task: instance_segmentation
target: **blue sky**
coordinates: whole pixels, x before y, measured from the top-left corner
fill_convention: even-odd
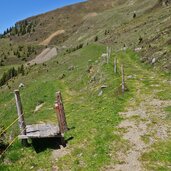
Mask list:
[[[64,6],[75,3],[80,2],[85,0],[0,0],[0,7],[1,5],[0,12],[0,33],[1,33],[5,30],[11,26],[12,26],[18,21],[29,17],[35,15],[50,11],[51,10]]]

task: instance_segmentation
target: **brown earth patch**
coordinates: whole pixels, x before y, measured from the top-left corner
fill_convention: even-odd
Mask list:
[[[40,45],[48,45],[54,37],[55,37],[64,33],[65,33],[65,30],[59,30],[53,33],[46,39],[42,42],[41,41]]]

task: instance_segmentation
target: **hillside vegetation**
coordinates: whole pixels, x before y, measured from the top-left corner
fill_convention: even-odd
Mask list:
[[[141,55],[141,60],[148,63],[152,63],[156,66],[160,67],[160,69],[166,71],[170,70],[170,62],[169,58],[170,54],[170,27],[171,29],[170,20],[170,1],[155,0],[149,1],[147,0],[143,1],[137,0],[127,1],[109,0],[105,1],[99,0],[92,0],[58,9],[48,13],[26,19],[15,24],[18,31],[15,35],[13,30],[4,36],[9,37],[11,41],[17,43],[21,42],[23,44],[28,43],[39,45],[57,45],[59,49],[66,50],[71,47],[73,48],[81,44],[86,44],[94,41],[96,35],[98,39],[101,42],[111,46],[115,49],[118,50],[125,46],[132,49],[136,49]],[[24,27],[26,31],[22,34]],[[34,29],[27,29],[34,26]]]
[[[60,91],[62,92],[67,121],[70,129],[65,135],[66,147],[58,147],[59,149],[45,148],[37,152],[33,143],[28,147],[23,147],[17,137],[19,130],[17,122],[0,135],[0,154],[15,138],[14,142],[0,158],[0,170],[5,171],[21,170],[25,171],[30,170],[40,171],[53,170],[74,171],[81,170],[90,171],[109,170],[136,171],[147,170],[170,171],[171,155],[170,136],[169,131],[171,108],[171,62],[170,58],[171,52],[171,8],[170,1],[148,0],[105,0],[89,0],[89,1],[69,6],[21,21],[2,35],[0,39],[0,78],[12,68],[16,70],[22,66],[22,71],[17,74],[0,87],[0,117],[3,122],[0,123],[0,133],[12,123],[17,117],[15,102],[13,91],[22,83],[25,87],[20,87],[20,91],[24,109],[24,115],[27,124],[42,123],[58,123],[54,108],[55,92]],[[45,51],[58,50],[58,55],[45,62],[38,58],[41,51]],[[126,86],[124,95],[122,91],[121,64],[124,64]],[[103,61],[102,54],[106,53],[107,46],[112,48],[109,64]],[[117,73],[114,73],[114,61],[118,58]]]

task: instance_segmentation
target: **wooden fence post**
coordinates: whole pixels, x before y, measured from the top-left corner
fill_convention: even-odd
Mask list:
[[[115,58],[114,61],[114,72],[116,75],[117,71],[117,58]]]
[[[109,51],[109,59],[110,61],[112,50],[112,48],[110,46]]]
[[[22,135],[26,135],[26,125],[24,120],[24,116],[22,104],[20,95],[19,90],[16,90],[14,91],[16,104],[18,116],[18,121],[20,130],[20,134]],[[22,145],[27,146],[28,144],[27,139],[23,139],[21,140],[22,144]]]
[[[107,53],[106,60],[107,65],[109,61],[109,47],[107,45],[107,51],[106,55]]]
[[[125,89],[125,85],[124,72],[124,65],[122,63],[121,67],[122,79],[122,92],[124,95]]]
[[[106,58],[107,61],[106,61],[108,65],[111,55],[111,51],[112,51],[111,47],[107,47],[107,58],[106,56],[107,60]]]
[[[64,108],[62,100],[62,96],[60,91],[56,93],[56,102],[55,106],[57,114],[58,123],[59,125],[60,133],[62,133],[62,134],[66,132],[68,129],[66,119]]]

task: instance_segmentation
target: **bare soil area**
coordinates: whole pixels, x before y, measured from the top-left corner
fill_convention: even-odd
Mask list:
[[[51,59],[57,55],[57,50],[54,46],[54,48],[47,48],[40,53],[36,58],[28,62],[27,65],[31,65],[44,63],[45,62]]]
[[[46,39],[42,42],[41,41],[40,45],[48,45],[54,37],[55,37],[61,34],[65,33],[65,30],[59,30],[53,33]]]

